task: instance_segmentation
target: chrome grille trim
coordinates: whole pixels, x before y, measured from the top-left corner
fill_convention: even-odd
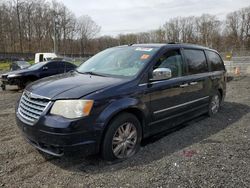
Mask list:
[[[36,96],[31,93],[27,91],[24,91],[20,100],[18,108],[18,112],[20,119],[21,120],[25,123],[29,124],[30,125],[34,125],[39,119],[42,114],[50,104],[50,100],[47,98],[42,98],[40,95],[37,99]]]
[[[28,113],[30,111],[34,114],[38,115],[39,117],[41,115],[42,111],[38,111],[31,108],[22,104],[23,103],[20,103],[20,107],[23,109],[27,109]]]
[[[25,94],[22,96],[25,101],[29,103],[33,103],[32,104],[44,107],[48,104],[46,103],[42,103],[44,102],[39,103],[41,102],[36,102],[35,100],[33,101],[27,98],[27,96],[25,96]],[[37,100],[37,99],[36,98],[36,100]]]
[[[31,113],[31,115],[27,115],[25,114],[30,114],[30,113],[23,111],[25,110],[20,109],[19,112],[21,116],[31,122],[35,121],[37,117],[34,117],[33,115],[33,118]]]
[[[26,106],[29,106],[37,110],[42,111],[43,111],[44,107],[40,107],[32,104],[30,103],[28,103],[24,100],[22,100],[21,103]]]

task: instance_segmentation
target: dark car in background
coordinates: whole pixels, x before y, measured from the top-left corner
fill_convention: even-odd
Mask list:
[[[31,64],[26,61],[15,61],[11,63],[10,66],[10,70],[12,71],[28,68],[30,66],[30,65]]]
[[[226,81],[224,64],[218,52],[209,48],[186,44],[135,44],[131,45],[116,47],[105,50],[92,57],[74,71],[66,74],[42,79],[27,86],[16,108],[16,121],[28,142],[38,149],[46,153],[57,156],[62,156],[69,153],[82,151],[86,154],[92,154],[100,152],[105,160],[125,159],[135,154],[138,150],[142,139],[157,133],[169,130],[186,121],[203,114],[213,115],[217,113],[226,93]]]
[[[24,69],[13,71],[3,74],[2,74],[1,78],[2,84],[1,86],[4,91],[7,85],[16,85],[21,89],[25,88],[28,84],[36,80],[46,77],[58,74],[61,74],[75,69],[77,66],[69,62],[63,61],[56,61],[52,60],[54,61],[42,62],[38,63]]]

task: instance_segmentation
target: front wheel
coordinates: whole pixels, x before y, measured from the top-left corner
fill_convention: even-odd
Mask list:
[[[211,99],[209,105],[209,109],[208,114],[210,117],[214,115],[219,111],[221,103],[221,96],[219,92],[218,92],[214,94]]]
[[[6,85],[2,84],[1,87],[4,92],[6,89]]]
[[[102,145],[102,156],[105,160],[112,161],[118,159],[125,159],[130,157],[134,155],[139,149],[142,136],[142,131],[140,123],[136,117],[132,114],[128,113],[122,113],[113,119],[109,125],[109,126],[104,137],[104,139]]]

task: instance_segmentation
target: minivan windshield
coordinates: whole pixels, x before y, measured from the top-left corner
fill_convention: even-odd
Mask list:
[[[127,47],[122,47],[110,48],[99,53],[88,60],[78,67],[77,71],[81,73],[89,73],[97,75],[115,76],[122,77],[132,77],[138,74],[149,61],[159,48],[145,47],[125,46]]]

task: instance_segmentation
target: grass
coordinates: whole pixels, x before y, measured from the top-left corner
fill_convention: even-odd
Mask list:
[[[0,62],[0,70],[1,70],[5,71],[10,69],[10,66],[11,62],[7,61],[2,61],[4,62]],[[34,60],[29,61],[27,62],[30,63],[32,66],[34,64]]]
[[[79,61],[73,61],[75,62],[70,62],[76,65],[77,66],[78,66],[83,62]]]
[[[10,62],[0,62],[0,70],[9,70],[10,68]]]
[[[30,63],[32,65],[36,62],[34,60],[31,60],[27,62]]]

